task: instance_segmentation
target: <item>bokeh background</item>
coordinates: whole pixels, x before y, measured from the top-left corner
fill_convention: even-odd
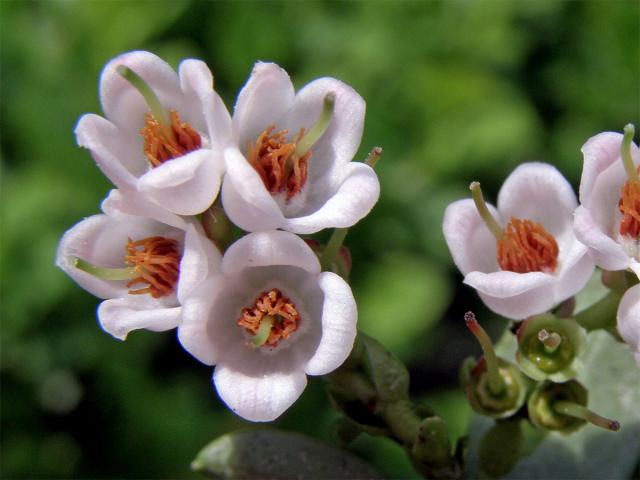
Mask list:
[[[361,329],[377,338],[411,367],[413,395],[430,400],[450,424],[454,437],[463,434],[470,413],[457,383],[456,371],[461,358],[480,351],[462,327],[462,312],[473,308],[496,336],[506,323],[485,310],[453,265],[441,233],[442,215],[449,201],[467,196],[470,180],[481,180],[487,197],[494,202],[502,180],[521,161],[544,160],[556,165],[576,187],[581,169],[580,146],[593,134],[640,120],[640,6],[636,0],[584,1],[531,0],[513,1],[222,2],[156,1],[0,1],[1,146],[2,150],[1,229],[1,471],[3,478],[190,478],[189,463],[203,445],[220,434],[249,425],[225,409],[211,386],[211,371],[184,352],[172,333],[133,332],[123,343],[100,331],[94,315],[98,300],[81,290],[54,265],[54,252],[62,232],[84,217],[94,214],[111,186],[96,168],[88,152],[76,147],[72,129],[83,112],[100,112],[96,86],[103,63],[125,50],[150,49],[176,66],[183,57],[203,58],[215,73],[217,89],[230,109],[255,60],[274,61],[285,67],[298,87],[319,76],[334,76],[353,86],[367,101],[367,118],[359,158],[363,158],[371,147],[381,144],[386,152],[378,167],[383,194],[373,213],[354,228],[346,239],[354,258],[352,285],[359,304]],[[312,379],[301,399],[276,424],[280,428],[304,432],[331,441],[330,426],[337,415],[329,408],[321,379]],[[388,441],[364,436],[356,441],[353,449],[393,477],[415,477],[400,448]]]

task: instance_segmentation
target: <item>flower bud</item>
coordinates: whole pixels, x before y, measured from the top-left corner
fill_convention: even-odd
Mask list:
[[[562,382],[575,377],[581,365],[579,356],[583,348],[585,333],[575,320],[568,318],[559,318],[551,314],[543,314],[526,319],[521,325],[517,332],[518,344],[517,361],[525,374],[536,380],[544,380],[548,379],[558,382]]]
[[[531,394],[528,403],[528,412],[531,422],[537,427],[548,430],[558,431],[564,434],[572,433],[588,422],[605,429],[617,432],[620,428],[620,424],[616,421],[602,417],[586,408],[588,401],[588,393],[585,387],[574,379],[564,383],[545,382],[538,385]]]
[[[495,418],[507,418],[514,414],[524,405],[529,385],[527,381],[516,365],[497,357],[489,337],[476,320],[472,312],[466,312],[465,320],[469,329],[479,341],[484,351],[484,356],[476,363],[467,360],[463,365],[463,370],[460,375],[467,398],[473,410],[480,414]]]

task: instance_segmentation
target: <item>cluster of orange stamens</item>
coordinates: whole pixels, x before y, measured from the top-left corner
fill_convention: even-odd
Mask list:
[[[179,266],[181,258],[178,252],[178,242],[173,239],[159,236],[155,236],[136,241],[129,239],[126,248],[125,262],[133,267],[140,276],[133,279],[127,283],[128,289],[140,283],[148,285],[143,288],[129,290],[128,293],[136,295],[149,293],[154,299],[165,296],[173,292],[179,276]]]
[[[556,240],[541,224],[528,220],[523,220],[512,217],[506,227],[503,236],[497,242],[497,259],[500,269],[520,273],[525,273],[538,271],[550,273],[556,269],[559,250]]]
[[[144,139],[144,153],[152,167],[156,167],[167,161],[201,148],[201,136],[186,122],[182,122],[178,114],[175,110],[171,110],[170,115],[171,125],[167,126],[162,123],[150,112],[145,113],[145,125],[140,132]]]
[[[294,332],[298,329],[301,318],[293,302],[288,298],[284,297],[281,291],[277,288],[273,288],[267,292],[262,292],[251,307],[243,309],[240,317],[237,321],[237,325],[246,329],[249,333],[253,335],[257,334],[262,321],[266,316],[270,316],[275,319],[269,335],[264,345],[272,347],[276,346],[280,340],[288,338]]]
[[[287,130],[274,132],[276,126],[272,125],[262,132],[255,143],[248,146],[248,161],[260,176],[266,188],[271,194],[275,194],[286,191],[288,200],[300,192],[305,183],[307,176],[307,163],[312,154],[310,150],[301,156],[295,155],[296,143],[302,139],[305,133],[304,127],[301,129],[297,137],[289,144],[286,139]]]
[[[628,179],[621,190],[621,197],[619,203],[619,209],[623,216],[620,225],[620,234],[635,239],[640,238],[640,181],[633,179]]]

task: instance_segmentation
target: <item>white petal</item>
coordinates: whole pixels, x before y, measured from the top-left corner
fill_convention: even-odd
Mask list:
[[[323,272],[319,278],[320,287],[324,293],[324,301],[322,315],[322,336],[318,348],[305,367],[305,372],[310,375],[324,375],[338,368],[346,359],[352,350],[357,331],[356,325],[357,321],[357,307],[349,285],[339,276],[330,272]]]
[[[222,148],[231,137],[231,118],[221,99],[213,89],[213,77],[207,65],[202,60],[188,59],[180,63],[179,70],[180,85],[184,93],[184,107],[186,111],[197,111],[206,119],[208,136],[212,148]]]
[[[589,253],[597,265],[604,269],[613,271],[625,269],[629,266],[630,260],[622,247],[611,238],[604,233],[594,221],[590,212],[582,205],[576,209],[574,216],[574,231],[577,239],[589,248]]]
[[[155,202],[172,212],[181,215],[195,215],[204,211],[215,201],[219,190],[221,179],[224,169],[223,161],[219,153],[208,149],[200,149],[166,162],[151,170],[140,178],[138,184],[139,191],[146,195]]]
[[[162,331],[177,328],[180,317],[180,307],[168,308],[149,308],[149,303],[144,301],[146,296],[121,298],[106,300],[99,305],[98,312],[98,319],[103,329],[108,333],[121,340],[125,340],[129,332],[139,329],[145,329],[153,331]]]
[[[472,199],[464,199],[451,203],[446,209],[443,222],[443,233],[455,264],[464,275],[474,271],[489,273],[497,271],[498,267],[496,256],[496,239],[484,223],[479,214]],[[486,204],[489,210],[497,221],[500,221],[495,209],[492,205]]]
[[[308,132],[316,122],[322,110],[324,98],[329,92],[335,93],[336,97],[333,116],[329,126],[319,141],[312,147],[313,155],[309,163],[309,176],[313,178],[330,168],[335,164],[342,165],[352,160],[357,151],[361,141],[366,107],[364,100],[353,88],[338,80],[331,78],[320,78],[308,84],[297,93],[291,111],[287,116],[286,122],[282,128],[288,129],[290,133],[298,132],[302,126]]]
[[[127,137],[123,135],[116,126],[107,120],[95,114],[85,114],[79,119],[75,132],[78,145],[91,151],[93,157],[101,171],[117,186],[121,188],[135,188],[136,178],[145,166],[142,161],[131,164],[131,160],[142,156],[135,151],[135,145],[130,145]],[[128,161],[127,166],[123,163]]]
[[[232,222],[244,230],[249,231],[255,231],[279,228],[284,222],[284,217],[278,205],[266,188],[259,175],[247,161],[237,148],[227,148],[224,152],[226,171],[222,188],[222,200],[225,211]]]
[[[213,377],[216,388],[220,397],[234,413],[248,420],[256,422],[265,422],[274,420],[292,405],[302,393],[306,385],[306,376],[302,370],[293,369],[279,358],[272,356],[255,356],[249,361],[245,362],[241,365],[232,365],[220,364],[216,366]]]
[[[159,99],[163,107],[168,110],[179,109],[182,98],[177,75],[173,69],[165,62],[154,54],[143,51],[133,51],[121,55],[111,60],[103,69],[100,81],[100,97],[103,110],[108,118],[124,132],[138,132],[144,125],[144,114],[150,110],[141,94],[125,79],[115,70],[121,65],[129,67],[147,83]]]
[[[619,133],[611,132],[605,132],[590,138],[583,146],[581,150],[584,157],[584,161],[583,170],[580,183],[580,200],[582,204],[589,205],[591,202],[591,196],[595,186],[598,176],[616,162],[622,163],[621,156],[621,146],[623,135]],[[637,158],[638,154],[638,149],[636,145],[632,143],[631,149],[633,158]]]
[[[277,231],[266,231],[249,234],[237,241],[228,248],[222,260],[221,269],[225,275],[232,276],[240,272],[245,268],[276,265],[281,266],[294,266],[315,274],[320,273],[320,264],[317,257],[306,243],[299,237],[289,232]]]
[[[574,240],[574,245],[567,254],[561,261],[560,270],[557,274],[557,278],[556,289],[554,298],[556,304],[563,301],[579,292],[586,284],[592,276],[595,266],[593,259],[588,254],[588,248],[579,242]]]
[[[277,124],[285,112],[290,109],[294,98],[294,89],[287,72],[275,64],[259,62],[254,65],[251,76],[240,92],[234,109],[233,120],[233,125],[240,147],[245,148],[248,142],[255,141],[260,134],[271,125]]]
[[[522,164],[511,173],[504,183],[498,195],[498,209],[503,219],[507,222],[512,216],[522,219],[527,219],[541,223],[548,232],[554,236],[562,250],[568,248],[573,242],[572,221],[572,214],[578,205],[576,197],[571,186],[561,173],[553,166],[542,163],[533,162]]]
[[[476,289],[480,292],[498,298],[509,298],[545,286],[551,286],[556,282],[556,278],[552,275],[540,272],[519,273],[508,271],[499,271],[488,273],[473,271],[466,275],[464,279],[464,283]],[[552,303],[554,299],[550,299]]]
[[[150,218],[162,223],[184,230],[187,224],[183,218],[168,211],[162,207],[146,199],[143,195],[136,191],[127,191],[114,189],[110,191],[106,199],[102,202],[101,207],[102,211],[112,217],[122,219],[133,216]]]
[[[354,225],[369,213],[379,198],[380,188],[378,179],[372,168],[363,163],[354,162],[345,166],[346,176],[338,191],[329,198],[320,209],[304,217],[287,219],[281,228],[300,234],[308,234],[317,232],[325,228],[341,228],[350,227]]]
[[[177,296],[181,301],[187,297],[190,293],[208,277],[219,269],[221,258],[220,253],[213,243],[201,232],[197,230],[194,224],[189,224],[186,230],[184,251],[180,264],[180,273],[177,288]]]
[[[479,292],[479,296],[487,306],[493,311],[507,318],[515,320],[521,320],[530,316],[542,313],[547,311],[555,305],[553,286],[545,285],[538,288],[535,288],[518,295],[511,297],[498,298],[485,294]]]
[[[632,349],[636,351],[636,360],[640,355],[640,285],[635,285],[626,291],[619,305],[617,315],[617,325],[618,331],[626,343],[630,345]]]

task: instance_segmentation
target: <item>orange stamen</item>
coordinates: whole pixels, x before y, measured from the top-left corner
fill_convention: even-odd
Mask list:
[[[310,150],[300,157],[294,155],[296,144],[304,137],[305,131],[302,127],[298,135],[291,143],[287,143],[286,136],[288,131],[284,130],[273,133],[276,128],[273,124],[260,134],[255,144],[249,144],[248,148],[249,152],[248,161],[259,174],[266,188],[271,194],[275,194],[286,191],[288,200],[300,192],[305,183],[307,176],[307,167],[308,161],[312,154]]]
[[[169,295],[174,291],[179,275],[179,266],[181,257],[178,251],[178,242],[173,239],[159,236],[155,236],[136,241],[129,239],[126,250],[125,262],[133,267],[140,276],[127,283],[128,288],[140,283],[148,285],[147,287],[129,291],[128,293],[135,295],[149,293],[154,299]]]
[[[621,190],[621,197],[619,203],[619,209],[623,216],[620,225],[620,235],[627,236],[636,239],[640,238],[640,182],[634,179],[630,179],[626,181]],[[640,173],[640,166],[638,170]]]
[[[298,329],[301,318],[293,302],[288,298],[284,297],[281,291],[276,288],[274,288],[267,292],[262,292],[251,307],[243,309],[240,317],[237,321],[237,325],[245,328],[248,333],[254,335],[258,332],[261,322],[265,316],[270,316],[276,318],[268,338],[264,345],[275,347],[280,340],[287,338]]]
[[[173,109],[170,113],[171,125],[168,127],[157,120],[155,116],[150,112],[145,114],[145,125],[140,132],[144,139],[144,153],[153,168],[158,166],[167,161],[201,148],[201,136],[186,122],[182,122],[177,112]],[[172,128],[169,133],[166,128]]]
[[[559,250],[556,240],[541,224],[528,220],[522,220],[512,217],[504,230],[504,234],[501,239],[497,241],[497,261],[502,270],[524,273],[539,271],[550,273],[556,269]]]

